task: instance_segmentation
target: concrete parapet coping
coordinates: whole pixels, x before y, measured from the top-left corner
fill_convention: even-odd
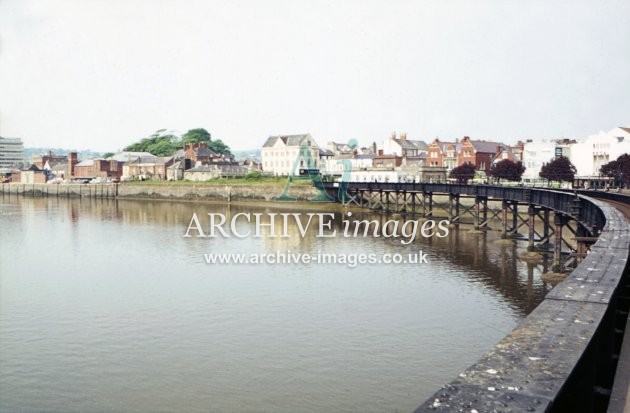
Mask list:
[[[615,369],[615,362],[613,358],[616,310],[620,307],[618,293],[627,270],[628,253],[630,244],[630,232],[628,221],[618,210],[592,198],[580,195],[580,199],[596,206],[602,211],[606,221],[599,238],[588,255],[568,277],[554,288],[537,308],[514,330],[473,365],[423,403],[416,411],[482,412],[497,411],[505,412],[598,411],[605,408]]]

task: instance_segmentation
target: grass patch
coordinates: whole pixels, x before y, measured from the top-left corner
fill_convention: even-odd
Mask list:
[[[172,181],[156,180],[134,181],[127,181],[122,184],[125,185],[154,185],[158,186],[163,185],[165,186],[180,185],[188,186],[193,185],[197,186],[202,185],[214,186],[221,185],[259,185],[284,186],[287,181],[287,177],[264,177],[260,176],[254,178],[250,177],[236,178],[219,178],[206,181],[192,181],[186,180]],[[291,186],[311,186],[312,184],[310,179],[294,179]]]

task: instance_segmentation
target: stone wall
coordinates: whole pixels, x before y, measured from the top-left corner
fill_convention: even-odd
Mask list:
[[[122,184],[118,185],[110,184],[22,184],[12,183],[0,185],[0,192],[5,196],[19,195],[34,196],[63,197],[124,198],[186,199],[238,201],[273,201],[274,197],[281,195],[284,188],[284,184],[271,185],[267,184],[242,184],[232,185],[188,184]],[[288,194],[304,202],[317,194],[315,190],[311,185],[293,185]]]

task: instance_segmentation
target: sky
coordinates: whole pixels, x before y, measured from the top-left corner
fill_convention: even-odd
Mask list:
[[[402,1],[343,0],[331,1],[275,0],[257,1],[59,0],[0,0],[0,136],[22,138],[26,147],[53,147],[115,151],[162,128],[181,133],[201,126],[236,150],[261,147],[269,135],[310,133],[322,147],[329,141],[345,142],[354,137],[362,145],[381,142],[394,132],[407,133],[408,139],[451,140],[465,136],[511,143],[519,139],[582,138],[599,131],[630,125],[630,24],[630,1]]]

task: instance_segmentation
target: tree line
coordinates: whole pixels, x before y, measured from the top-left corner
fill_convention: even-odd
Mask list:
[[[191,144],[206,143],[209,149],[221,155],[232,155],[229,146],[219,139],[213,141],[211,135],[205,128],[197,128],[189,130],[181,136],[170,133],[163,129],[158,130],[146,138],[142,138],[138,141],[124,148],[123,151],[142,152],[148,152],[156,156],[172,156],[178,149],[183,149],[185,144]]]
[[[576,168],[566,156],[559,156],[542,165],[539,176],[550,183],[555,181],[560,182],[573,182],[577,171]],[[487,176],[493,178],[497,184],[504,180],[515,182],[521,181],[522,176],[526,169],[522,162],[506,159],[493,164],[487,172]],[[616,159],[602,166],[600,169],[601,175],[613,178],[615,185],[622,187],[628,187],[630,184],[630,154],[623,154]],[[465,183],[474,178],[477,171],[475,166],[471,163],[466,163],[452,169],[449,176],[454,179],[459,183]]]

